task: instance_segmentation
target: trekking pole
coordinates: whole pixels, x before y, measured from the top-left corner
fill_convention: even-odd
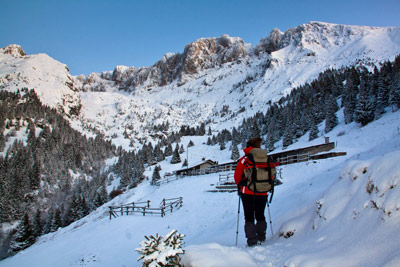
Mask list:
[[[269,205],[269,202],[267,198],[267,205],[269,217],[269,220],[271,228],[271,233],[273,237],[273,235],[272,222],[271,217]]]
[[[237,224],[236,239],[235,247],[236,245],[237,247],[238,241],[239,225],[239,221],[240,209],[240,194],[239,196],[238,209]]]

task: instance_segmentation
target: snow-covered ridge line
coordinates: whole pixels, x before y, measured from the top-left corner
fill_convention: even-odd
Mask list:
[[[153,66],[140,68],[117,66],[115,70],[101,73],[93,73],[87,77],[81,76],[71,77],[66,66],[43,54],[15,57],[9,54],[0,54],[0,73],[1,85],[4,89],[14,91],[21,87],[34,88],[44,104],[54,107],[70,117],[70,121],[75,128],[87,134],[90,128],[98,130],[117,145],[128,145],[131,140],[153,141],[149,136],[160,136],[153,130],[156,126],[168,121],[171,126],[169,131],[177,131],[183,125],[198,125],[203,122],[210,122],[209,125],[214,131],[239,125],[243,119],[267,110],[269,101],[276,101],[296,87],[317,78],[319,73],[329,68],[338,68],[351,65],[379,66],[382,61],[393,60],[400,51],[400,27],[376,27],[356,26],[317,22],[311,22],[288,30],[283,33],[276,28],[254,48],[239,38],[224,35],[217,38],[202,38],[186,46],[182,54],[167,54]]]

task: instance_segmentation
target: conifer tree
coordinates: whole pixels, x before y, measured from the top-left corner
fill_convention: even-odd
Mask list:
[[[159,168],[156,166],[154,169],[152,177],[152,179],[151,183],[154,184],[161,179],[160,173],[159,172]]]
[[[336,111],[338,110],[338,106],[335,98],[331,96],[327,99],[326,121],[325,119],[325,131],[326,133],[330,132],[333,128],[337,126],[338,122],[338,119],[336,115]]]
[[[354,70],[353,72],[349,72],[347,75],[346,84],[344,88],[344,92],[342,98],[342,105],[344,108],[344,120],[345,124],[348,124],[354,121],[354,113],[356,108],[358,89],[358,83],[359,85],[358,79],[357,79],[353,76],[357,74]]]
[[[25,213],[23,219],[17,228],[17,231],[12,240],[10,244],[9,254],[13,255],[20,251],[25,249],[32,245],[35,241],[35,234],[32,226],[30,220],[28,213]]]
[[[172,164],[180,163],[181,161],[181,159],[179,153],[179,145],[177,144],[175,149],[173,153],[173,155],[171,161]]]
[[[268,134],[266,142],[266,147],[265,147],[268,153],[269,152],[270,152],[274,150],[275,149],[274,145],[275,141],[273,140],[273,136],[272,134]]]
[[[374,100],[369,94],[365,85],[365,81],[362,80],[360,84],[360,93],[355,112],[355,121],[359,123],[363,126],[367,125],[370,122],[374,120],[375,108],[374,104]]]
[[[226,148],[225,142],[222,140],[219,142],[220,148],[220,150],[225,150]]]
[[[239,151],[237,145],[234,145],[232,149],[231,158],[231,159],[235,161],[239,159],[240,157]]]
[[[292,130],[290,126],[291,125],[288,125],[285,130],[285,132],[283,138],[283,148],[285,148],[292,144],[293,144],[293,135]]]
[[[185,159],[183,165],[182,163],[182,167],[187,167],[188,166],[188,162],[187,159]]]
[[[164,154],[166,157],[170,156],[174,153],[173,152],[172,146],[170,142],[169,141],[166,147],[165,146]]]
[[[181,154],[185,152],[185,150],[183,146],[184,145],[181,145],[179,150],[179,154]]]
[[[43,224],[41,216],[41,212],[39,208],[38,208],[35,215],[33,223],[33,229],[36,237],[40,236],[42,234],[43,230]]]
[[[313,120],[309,135],[309,141],[311,141],[317,138],[318,138],[319,130],[317,125]]]
[[[61,212],[59,208],[56,208],[55,212],[54,213],[54,217],[52,219],[50,228],[50,232],[54,232],[58,230],[58,228],[62,227],[63,223],[62,224]]]
[[[210,145],[208,146],[212,145],[212,140],[209,136],[207,140],[207,145]]]
[[[140,248],[134,249],[141,254],[137,261],[143,260],[142,267],[157,266],[182,266],[180,259],[179,254],[184,254],[184,250],[182,248],[184,235],[177,232],[177,230],[173,230],[168,234],[164,237],[157,234],[155,236],[151,235],[149,237],[145,236],[146,240],[142,241],[140,244]]]

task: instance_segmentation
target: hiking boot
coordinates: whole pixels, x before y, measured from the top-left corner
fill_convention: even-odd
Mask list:
[[[252,222],[245,222],[245,234],[247,239],[247,243],[249,247],[251,247],[257,245],[257,238],[256,227],[254,223]]]
[[[264,242],[266,238],[266,234],[267,224],[265,221],[257,221],[256,225],[255,226],[256,230],[257,240],[261,242]]]

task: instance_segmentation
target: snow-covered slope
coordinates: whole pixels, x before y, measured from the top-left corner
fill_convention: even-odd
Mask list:
[[[146,235],[164,235],[175,229],[186,235],[183,260],[185,266],[230,266],[396,266],[400,264],[399,224],[400,214],[400,164],[400,151],[399,112],[388,112],[381,119],[362,127],[354,123],[346,125],[342,121],[329,135],[337,144],[335,150],[349,152],[346,156],[282,166],[284,184],[276,188],[271,208],[273,236],[268,225],[266,244],[252,248],[247,248],[243,230],[243,213],[241,208],[238,246],[235,246],[238,199],[237,193],[208,193],[218,181],[218,174],[188,177],[155,187],[147,181],[117,197],[88,216],[59,231],[41,237],[36,244],[16,255],[0,262],[1,267],[34,266],[142,266],[136,260],[139,255],[134,251]],[[151,206],[157,206],[163,198],[171,198],[183,196],[183,207],[164,217],[135,215],[124,216],[109,220],[107,206],[125,203],[151,200]],[[229,161],[230,151],[204,145],[205,137],[188,137],[183,140],[184,144],[192,140],[196,145],[189,148],[189,162],[195,162],[205,157],[221,162]],[[174,170],[177,165],[170,165],[169,158],[160,164],[162,168],[161,174]],[[310,143],[303,136],[295,146],[305,146],[322,143],[322,137]],[[151,176],[152,170],[147,169],[147,175]]]
[[[283,167],[283,185],[278,188],[271,206],[274,234],[262,247],[244,248],[243,217],[241,213],[239,247],[234,247],[238,199],[236,194],[219,194],[207,192],[218,180],[218,175],[205,175],[176,181],[157,188],[146,182],[118,197],[88,216],[54,233],[41,237],[38,243],[15,256],[0,262],[0,266],[139,266],[134,250],[145,235],[158,233],[164,235],[174,228],[186,236],[185,266],[396,266],[400,264],[399,246],[393,237],[399,236],[398,228],[400,195],[398,186],[400,171],[398,164],[400,147],[399,114],[388,111],[382,118],[362,128],[355,124],[344,125],[342,111],[338,111],[340,123],[329,135],[339,145],[335,150],[348,152],[347,156]],[[370,66],[393,58],[400,53],[400,27],[378,28],[312,22],[283,32],[275,30],[255,47],[243,43],[242,39],[225,36],[218,38],[202,38],[187,46],[183,54],[169,54],[152,67],[138,68],[119,66],[114,71],[75,77],[70,76],[66,66],[43,54],[26,56],[20,47],[12,46],[2,49],[0,56],[0,85],[2,89],[14,91],[22,87],[35,88],[42,101],[66,114],[75,128],[88,133],[94,129],[103,133],[115,143],[129,149],[129,139],[153,140],[163,136],[153,127],[168,122],[171,130],[178,130],[182,124],[193,126],[205,122],[215,130],[237,126],[243,119],[259,111],[266,111],[268,101],[275,101],[295,87],[313,79],[324,69],[360,64]],[[149,200],[156,207],[162,198],[183,196],[185,206],[164,218],[136,216],[122,217],[109,221],[107,205]],[[207,137],[190,137],[197,144],[189,149],[189,164],[206,157],[219,162],[229,161],[230,151],[204,145]],[[168,160],[161,163],[162,174],[177,169]],[[307,134],[287,149],[309,145]],[[313,141],[311,145],[323,142],[320,138]],[[152,169],[148,169],[146,175],[151,177]],[[190,139],[183,139],[184,147]]]
[[[0,88],[14,92],[23,88],[34,89],[43,103],[52,107],[56,108],[58,112],[63,113],[69,117],[79,114],[80,106],[80,97],[74,85],[72,76],[69,73],[67,66],[53,59],[46,54],[26,55],[20,45],[10,45],[4,48],[0,48]]]
[[[363,64],[371,67],[385,60],[392,60],[400,51],[400,27],[382,28],[340,25],[317,22],[312,22],[289,30],[284,33],[274,30],[254,48],[249,45],[235,45],[247,50],[231,61],[211,66],[203,62],[213,62],[219,53],[205,48],[196,54],[200,59],[191,61],[199,62],[191,68],[195,70],[183,85],[177,73],[176,79],[162,86],[158,86],[151,75],[142,78],[141,83],[127,86],[133,78],[132,68],[118,66],[113,73],[92,74],[88,82],[80,77],[84,91],[107,91],[107,99],[114,98],[118,104],[113,107],[105,103],[102,109],[102,93],[84,93],[90,97],[82,97],[83,101],[82,120],[101,128],[114,128],[114,133],[106,133],[109,138],[112,134],[121,136],[121,130],[116,130],[113,122],[102,123],[104,116],[102,110],[116,122],[132,126],[132,130],[128,130],[128,135],[138,138],[142,129],[146,129],[145,135],[149,136],[154,125],[169,121],[172,130],[179,129],[181,124],[196,125],[206,120],[213,129],[229,128],[241,122],[243,118],[252,115],[258,111],[266,111],[268,100],[276,101],[295,87],[314,80],[324,69]],[[90,105],[86,100],[90,101],[97,99],[99,113],[95,114],[86,108]],[[202,38],[191,44],[196,47],[206,47],[212,40]],[[230,44],[241,44],[242,41],[225,36]],[[157,68],[160,75],[159,62],[146,70]],[[123,94],[116,89],[126,90],[131,94]],[[174,72],[178,73],[182,67],[177,67]],[[182,57],[186,55],[186,49]],[[245,109],[246,113],[240,113]]]
[[[400,52],[400,27],[381,28],[361,26],[341,25],[318,22],[311,22],[288,30],[283,33],[275,29],[255,47],[238,38],[225,35],[217,38],[202,38],[186,46],[182,54],[168,54],[152,66],[140,68],[117,66],[114,71],[106,71],[100,74],[92,73],[88,77],[78,76],[71,78],[65,66],[42,54],[29,56],[0,54],[1,65],[0,70],[1,86],[10,91],[23,86],[36,89],[44,103],[64,110],[66,114],[80,114],[70,119],[75,128],[85,132],[90,128],[102,132],[116,144],[127,145],[131,139],[151,140],[163,134],[154,130],[155,126],[169,122],[170,131],[179,130],[181,125],[196,126],[205,121],[213,129],[217,130],[238,125],[243,119],[259,111],[266,112],[269,100],[276,101],[296,87],[317,78],[318,74],[328,68],[339,68],[343,66],[357,65],[378,66],[382,61],[391,60]]]

